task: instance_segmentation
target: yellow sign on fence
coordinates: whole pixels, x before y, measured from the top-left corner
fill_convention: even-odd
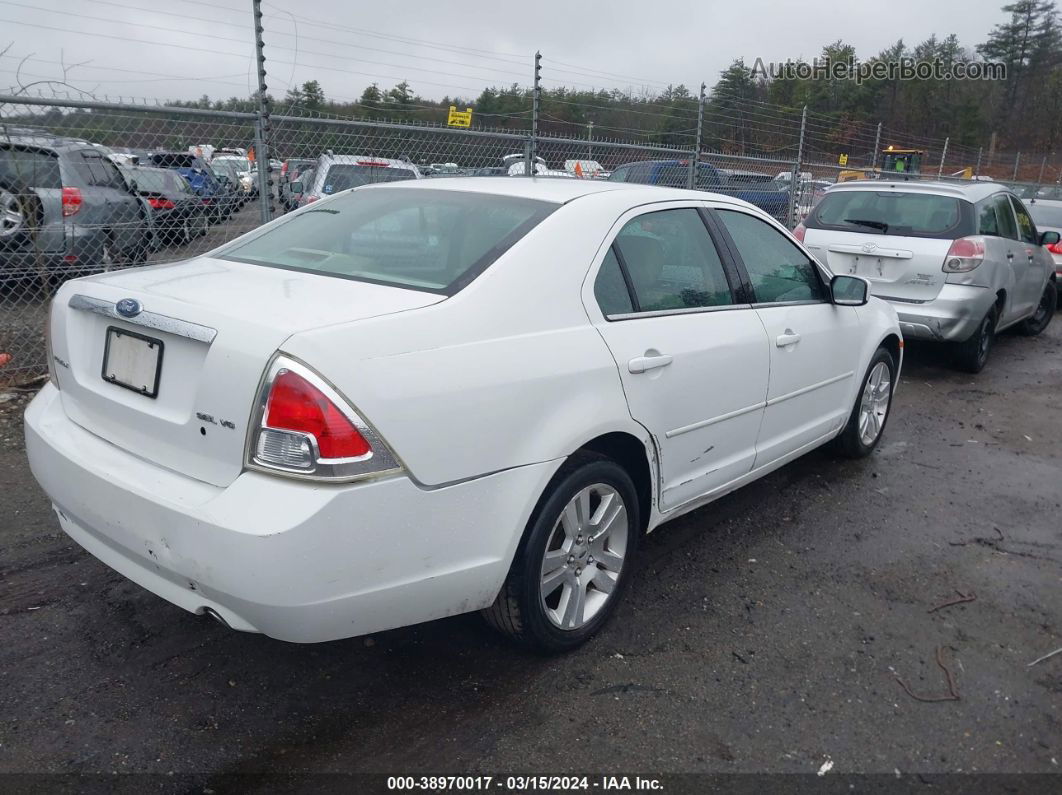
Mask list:
[[[450,105],[447,123],[450,126],[466,128],[470,128],[472,117],[472,108],[468,108],[464,111],[458,111],[456,106]]]
[[[841,166],[846,166],[848,162],[849,157],[847,153],[839,154],[838,163]]]

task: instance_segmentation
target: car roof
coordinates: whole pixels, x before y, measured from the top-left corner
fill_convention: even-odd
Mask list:
[[[832,194],[848,191],[873,191],[894,190],[910,193],[922,193],[960,198],[972,202],[976,202],[1000,192],[1013,193],[1007,186],[999,183],[979,181],[961,182],[863,180],[857,180],[848,182],[834,184],[828,192]]]
[[[432,180],[407,180],[363,186],[354,190],[362,190],[382,187],[409,190],[425,189],[432,190],[449,190],[526,198],[564,204],[584,196],[621,191],[629,193],[634,203],[646,203],[671,200],[690,200],[715,201],[756,209],[753,205],[730,196],[709,192],[627,182],[615,182],[604,180],[561,178],[546,176],[512,176],[486,179],[482,177],[451,177]]]
[[[356,165],[360,163],[371,163],[379,165],[385,164],[389,167],[405,167],[414,166],[414,164],[406,160],[368,155],[331,155],[326,153],[319,157],[331,164],[343,164]]]

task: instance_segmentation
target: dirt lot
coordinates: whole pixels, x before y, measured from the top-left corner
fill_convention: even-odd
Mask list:
[[[226,774],[322,771],[599,773],[604,772],[816,772],[832,761],[832,776],[852,772],[1059,772],[1062,759],[1062,654],[1029,667],[1030,662],[1062,645],[1062,320],[1038,339],[1003,335],[986,372],[976,378],[947,370],[937,350],[910,346],[901,389],[882,447],[865,462],[842,462],[820,452],[654,533],[645,544],[636,583],[613,623],[588,646],[567,656],[546,659],[520,651],[488,631],[474,615],[341,642],[302,647],[235,632],[176,608],[107,570],[62,534],[24,462],[18,396],[0,404],[0,479],[0,772],[141,772],[188,774],[197,792],[210,792]],[[906,692],[933,699],[950,693],[937,652],[954,677],[956,700],[923,703]],[[932,610],[962,594],[971,601]]]

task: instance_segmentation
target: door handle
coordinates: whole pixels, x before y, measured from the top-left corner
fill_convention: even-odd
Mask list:
[[[1014,253],[1012,252],[1008,252],[1005,257],[1009,260],[1013,260],[1014,258]]]
[[[628,369],[630,373],[635,374],[643,373],[647,371],[667,366],[672,363],[673,357],[669,355],[658,354],[632,358],[628,363]]]
[[[801,335],[787,328],[783,334],[779,335],[776,339],[776,343],[777,347],[782,348],[793,345],[799,342],[801,338]]]

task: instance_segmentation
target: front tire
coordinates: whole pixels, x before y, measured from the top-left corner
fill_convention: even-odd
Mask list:
[[[836,440],[836,449],[844,456],[855,459],[868,456],[879,443],[891,412],[892,398],[896,376],[896,363],[891,353],[886,348],[879,348],[870,363],[865,375],[852,412],[846,425]]]
[[[984,317],[975,332],[966,341],[957,344],[955,351],[955,360],[958,368],[970,373],[979,373],[986,365],[990,351],[994,343],[998,318],[998,308],[993,306]]]
[[[1056,309],[1058,301],[1057,287],[1054,281],[1048,281],[1046,285],[1035,313],[1030,317],[1023,321],[1019,328],[1022,334],[1029,336],[1036,336],[1046,329],[1052,319]]]
[[[493,605],[482,612],[487,621],[496,629],[523,644],[545,652],[570,651],[585,642],[605,624],[626,590],[641,533],[640,510],[634,483],[624,469],[608,458],[581,454],[574,457],[558,472],[529,522],[507,578]]]

